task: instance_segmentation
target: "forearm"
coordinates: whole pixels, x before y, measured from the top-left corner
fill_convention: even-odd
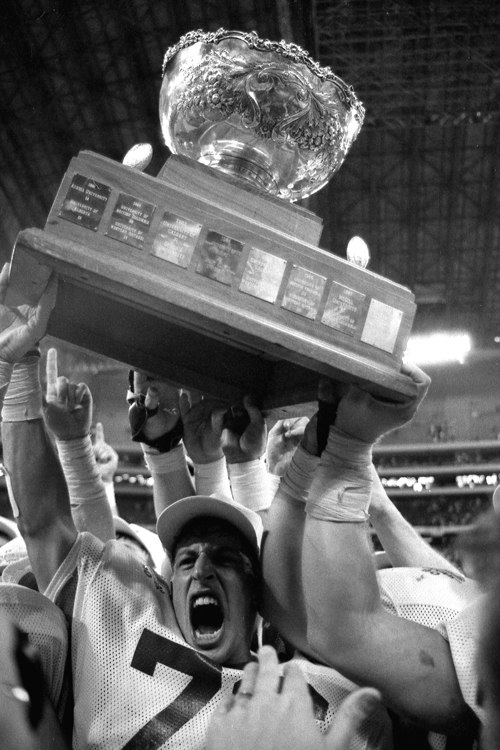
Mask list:
[[[61,467],[41,419],[2,423],[3,460],[7,475],[9,494],[14,514],[26,543],[31,564],[40,589],[44,590],[68,552],[75,540],[77,532],[71,514],[67,487]]]
[[[452,572],[461,576],[460,571],[450,562],[428,544],[405,518],[390,500],[373,466],[372,471],[373,481],[370,508],[370,519],[382,546],[388,555],[394,567],[431,567]]]
[[[114,521],[105,486],[97,466],[91,441],[90,436],[86,436],[69,440],[56,440],[56,446],[68,489],[72,515],[76,528],[80,531],[88,531],[104,542],[115,538]]]
[[[152,453],[147,445],[143,444],[143,448],[146,464],[151,473],[153,480],[153,492],[155,511],[157,519],[163,510],[177,500],[194,494],[194,486],[187,466],[185,450],[182,443],[166,453]]]
[[[268,513],[266,527],[266,538],[263,550],[263,613],[265,618],[272,623],[289,642],[306,654],[310,652],[306,637],[307,622],[302,579],[302,549],[305,519],[305,502],[319,459],[306,452],[300,445],[296,451],[282,478]]]
[[[228,475],[226,461],[224,455],[220,458],[206,463],[198,463],[194,462],[194,473],[196,494],[201,495],[209,495],[213,494],[217,497],[232,499],[231,488]]]
[[[239,463],[228,463],[227,468],[232,496],[234,501],[260,514],[264,523],[273,498],[274,492],[268,473],[266,465],[263,459],[256,459]]]
[[[380,689],[386,702],[399,713],[436,731],[456,731],[467,712],[458,684],[448,644],[437,631],[386,613],[382,607],[365,521],[367,502],[371,488],[371,452],[368,447],[342,438],[332,430],[327,448],[323,454],[318,472],[310,491],[303,543],[303,579],[307,616],[307,632],[309,644],[321,659],[361,685],[370,684]]]

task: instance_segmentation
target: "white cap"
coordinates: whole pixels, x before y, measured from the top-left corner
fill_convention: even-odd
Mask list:
[[[157,521],[157,529],[158,535],[168,555],[172,558],[176,540],[183,527],[190,521],[198,517],[205,516],[225,520],[239,530],[244,537],[249,543],[258,560],[261,539],[263,531],[262,521],[259,515],[239,504],[213,496],[198,495],[186,497],[167,507],[160,515]]]

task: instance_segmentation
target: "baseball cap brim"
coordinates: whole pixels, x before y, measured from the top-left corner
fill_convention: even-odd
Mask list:
[[[166,508],[160,515],[157,521],[157,533],[168,555],[172,559],[176,540],[183,527],[190,521],[198,517],[204,516],[224,520],[234,526],[244,537],[249,543],[254,553],[258,559],[263,527],[262,522],[258,514],[238,504],[212,496],[199,495],[182,498]]]

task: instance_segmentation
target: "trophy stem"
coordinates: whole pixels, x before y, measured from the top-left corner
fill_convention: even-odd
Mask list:
[[[278,194],[278,186],[268,166],[265,154],[256,148],[236,142],[230,143],[213,144],[202,150],[199,160],[202,163],[264,191],[268,194],[274,195]]]

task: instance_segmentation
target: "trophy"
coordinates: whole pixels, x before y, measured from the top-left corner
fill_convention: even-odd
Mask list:
[[[404,287],[320,248],[321,218],[294,203],[321,189],[339,168],[363,123],[364,110],[351,87],[296,45],[260,39],[257,34],[220,29],[214,32],[192,31],[165,52],[160,99],[160,122],[164,139],[172,155],[155,178],[139,170],[148,160],[147,146],[133,149],[122,164],[85,150],[70,162],[43,230],[25,229],[17,239],[11,263],[11,301],[19,292],[35,302],[53,270],[59,277],[58,300],[48,328],[50,334],[190,388],[234,402],[253,392],[265,412],[280,416],[295,412],[298,405],[315,400],[318,375],[356,382],[377,394],[399,399],[414,393],[414,384],[399,371],[416,310],[413,294]]]

